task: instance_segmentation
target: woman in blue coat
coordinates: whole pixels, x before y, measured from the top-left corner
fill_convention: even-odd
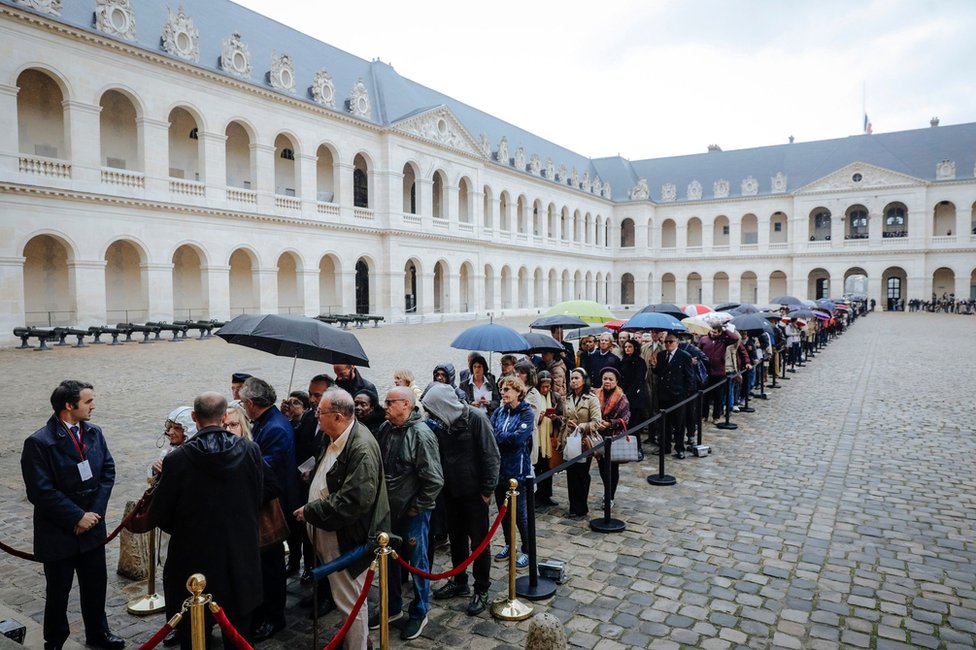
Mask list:
[[[500,469],[495,494],[497,507],[501,507],[509,487],[509,480],[513,478],[518,481],[517,510],[517,524],[522,542],[522,551],[517,555],[516,565],[519,570],[528,567],[528,557],[525,552],[527,533],[527,511],[524,486],[525,479],[532,475],[531,451],[534,426],[534,416],[531,406],[524,400],[527,390],[523,382],[517,377],[510,376],[501,378],[498,383],[501,396],[501,406],[492,413],[491,422],[500,455]],[[510,547],[507,543],[495,557],[497,561],[508,560]],[[503,520],[506,540],[511,542],[510,519],[507,515]]]

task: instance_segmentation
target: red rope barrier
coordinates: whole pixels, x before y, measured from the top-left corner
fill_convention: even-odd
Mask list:
[[[1,550],[11,555],[28,561],[39,562],[33,554],[15,549],[1,542],[0,543],[0,550]]]
[[[162,642],[165,638],[173,629],[169,622],[167,622],[146,642],[137,649],[140,650],[152,650]]]
[[[365,584],[351,612],[340,630],[323,650],[335,650],[339,645],[357,617],[360,610],[366,599],[370,589],[375,572],[375,569],[371,566],[365,578]]]
[[[508,508],[507,500],[502,506],[493,524],[486,537],[476,549],[460,564],[449,571],[437,574],[429,573],[418,569],[409,564],[398,555],[400,554],[395,555],[396,561],[406,570],[418,576],[431,580],[440,580],[452,577],[465,570],[487,547],[497,530],[503,520]]]
[[[222,608],[211,602],[210,608],[215,620],[223,633],[238,650],[254,650],[250,644],[236,629],[227,618]]]

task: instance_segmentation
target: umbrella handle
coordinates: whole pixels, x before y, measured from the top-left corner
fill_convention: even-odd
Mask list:
[[[293,365],[289,382],[288,395],[292,394],[291,393],[294,375],[297,362],[298,351],[296,349],[295,355],[293,359]]]

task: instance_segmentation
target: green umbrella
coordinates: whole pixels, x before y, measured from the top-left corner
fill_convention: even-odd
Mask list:
[[[563,315],[572,315],[577,317],[584,321],[592,323],[603,323],[617,318],[608,308],[607,306],[590,300],[572,300],[562,302],[549,309],[544,316]]]

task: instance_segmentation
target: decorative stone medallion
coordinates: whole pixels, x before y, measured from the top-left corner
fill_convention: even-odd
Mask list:
[[[697,179],[688,184],[687,191],[687,198],[690,200],[700,200],[702,197],[702,193],[703,191],[701,183]]]
[[[713,194],[715,198],[724,198],[728,197],[730,189],[730,184],[728,180],[724,179],[720,179],[713,184]]]
[[[741,186],[741,193],[744,197],[758,194],[758,181],[754,177],[750,176],[742,181]]]
[[[220,59],[220,66],[224,71],[233,76],[243,80],[249,80],[251,76],[251,67],[249,51],[246,44],[243,43],[239,32],[235,32],[222,42],[222,51]]]
[[[635,185],[630,189],[629,196],[631,200],[647,200],[649,197],[649,189],[648,182],[646,178],[641,177]]]
[[[778,172],[775,176],[771,177],[771,188],[773,193],[781,193],[786,191],[787,185],[787,177],[782,172]]]
[[[331,75],[326,69],[322,68],[315,73],[309,92],[314,102],[331,109],[335,109],[335,87]]]
[[[370,114],[370,102],[366,86],[362,79],[358,79],[351,92],[347,103],[349,112],[357,117],[368,118]]]
[[[956,166],[954,161],[948,160],[943,160],[936,165],[936,180],[951,180],[956,178]]]
[[[131,0],[96,0],[94,19],[96,29],[109,35],[132,41],[136,39],[135,30],[136,23],[134,10],[131,5]]]
[[[162,38],[162,49],[166,52],[181,59],[195,63],[199,62],[199,33],[191,18],[185,14],[184,9],[180,5],[177,14],[168,9],[168,17],[163,29]]]
[[[18,4],[33,10],[39,13],[48,14],[60,17],[61,11],[62,0],[15,0]]]
[[[662,185],[661,191],[662,201],[667,202],[672,202],[676,200],[677,193],[677,189],[675,183],[666,183]]]
[[[293,93],[296,86],[294,63],[290,56],[286,54],[278,56],[273,49],[271,69],[268,75],[269,82],[275,89]]]

